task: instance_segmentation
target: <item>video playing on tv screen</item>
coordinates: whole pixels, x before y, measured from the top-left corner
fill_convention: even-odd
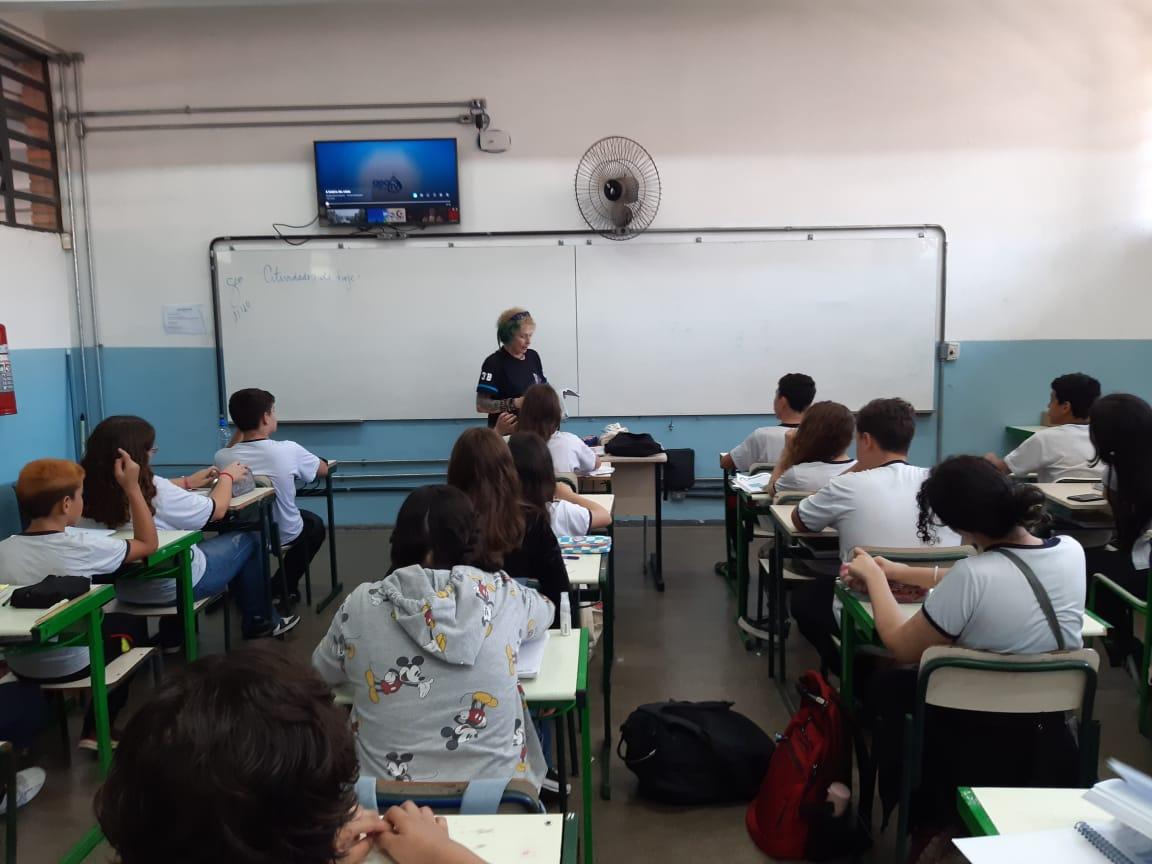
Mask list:
[[[335,226],[460,224],[457,152],[455,139],[406,139],[392,140],[314,141],[317,189],[321,223]]]

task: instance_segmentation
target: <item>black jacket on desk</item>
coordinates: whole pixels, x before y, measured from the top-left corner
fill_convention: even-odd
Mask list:
[[[520,548],[506,554],[503,570],[514,579],[532,579],[539,583],[539,591],[552,601],[556,609],[553,628],[558,629],[560,625],[561,594],[571,591],[571,585],[561,551],[548,519],[535,510],[526,511],[526,528],[524,540]],[[573,605],[573,618],[575,618],[575,609]]]

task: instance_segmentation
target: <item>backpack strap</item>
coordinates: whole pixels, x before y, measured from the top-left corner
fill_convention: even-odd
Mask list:
[[[1062,630],[1058,624],[1055,612],[1048,593],[1030,566],[1017,555],[1009,550],[1001,548],[992,550],[1008,558],[1026,578],[1041,608],[1057,644],[1058,650],[1066,650],[1066,645]]]

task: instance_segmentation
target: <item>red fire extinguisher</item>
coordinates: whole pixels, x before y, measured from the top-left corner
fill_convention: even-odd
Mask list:
[[[7,338],[5,326],[0,325],[0,415],[9,415],[17,413],[16,399]]]

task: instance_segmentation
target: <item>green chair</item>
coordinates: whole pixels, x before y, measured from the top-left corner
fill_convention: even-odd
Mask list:
[[[1096,604],[1097,586],[1101,585],[1120,599],[1133,613],[1143,618],[1141,663],[1137,671],[1138,703],[1138,729],[1142,735],[1149,736],[1149,678],[1152,661],[1152,618],[1149,614],[1149,598],[1152,598],[1152,569],[1150,567],[1143,597],[1138,597],[1104,574],[1093,574],[1089,589],[1088,608],[1095,612]],[[1145,537],[1152,539],[1152,531],[1146,533]]]
[[[1007,655],[948,646],[940,646],[927,649],[920,659],[915,715],[905,715],[904,757],[896,841],[896,861],[903,862],[906,856],[911,798],[920,781],[927,707],[1009,714],[1075,712],[1079,714],[1078,783],[1085,788],[1096,782],[1100,724],[1093,716],[1099,658],[1095,650],[1089,649],[1031,655]]]

